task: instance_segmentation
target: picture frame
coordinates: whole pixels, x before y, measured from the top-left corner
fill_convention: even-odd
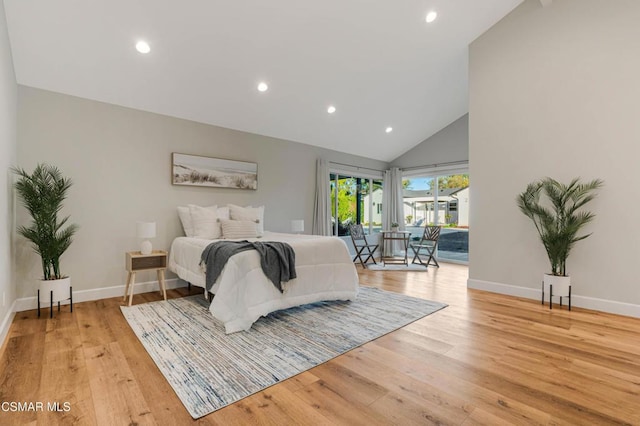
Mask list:
[[[178,153],[173,152],[172,155],[172,185],[178,185],[255,190],[257,189],[257,163]]]

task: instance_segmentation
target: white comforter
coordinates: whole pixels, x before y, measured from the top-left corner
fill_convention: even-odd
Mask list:
[[[297,279],[284,284],[285,292],[281,294],[262,272],[259,254],[254,250],[245,251],[231,257],[211,290],[215,295],[210,306],[211,313],[225,324],[226,333],[248,330],[257,319],[271,312],[313,302],[329,300],[354,300],[358,291],[358,278],[356,270],[344,241],[338,238],[265,232],[265,236],[254,241],[279,241],[289,243],[295,251]],[[205,287],[205,275],[199,264],[202,250],[213,241],[194,238],[178,237],[172,243],[169,260],[169,269],[177,274],[180,278],[200,287]]]

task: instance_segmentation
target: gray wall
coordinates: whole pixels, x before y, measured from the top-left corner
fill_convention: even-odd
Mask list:
[[[10,49],[3,3],[0,2],[0,137],[0,290],[0,344],[2,346],[3,322],[11,316],[10,308],[16,296],[13,273],[13,261],[12,238],[14,227],[14,208],[12,184],[13,178],[9,170],[10,166],[15,165],[17,138],[16,134],[17,112],[17,89]]]
[[[468,113],[461,117],[432,136],[419,144],[399,157],[392,161],[391,165],[395,167],[406,168],[454,162],[468,161],[469,155],[469,148],[468,143],[469,139],[468,118]]]
[[[241,205],[265,205],[265,228],[272,231],[289,232],[291,219],[304,219],[306,234],[311,231],[315,181],[315,161],[319,156],[331,161],[378,169],[388,168],[386,163],[297,143],[192,122],[27,87],[19,86],[18,135],[18,158],[21,166],[31,170],[38,162],[47,162],[57,166],[75,182],[64,210],[80,228],[73,244],[61,260],[63,272],[71,276],[74,291],[119,286],[125,283],[124,252],[140,248],[134,232],[137,220],[153,220],[157,222],[157,237],[151,241],[156,249],[168,249],[173,238],[183,234],[175,206],[191,203],[203,205],[235,203]],[[171,185],[171,152],[176,152],[254,162],[258,162],[258,187],[257,191],[176,186]],[[34,297],[35,281],[40,276],[38,260],[23,239],[17,239],[17,280],[20,284],[19,297]],[[16,215],[19,223],[27,221],[27,213],[21,207]],[[154,280],[153,275],[149,273],[137,281]]]
[[[599,0],[561,0],[543,8],[538,0],[528,0],[470,45],[470,173],[473,178],[469,286],[538,298],[542,274],[550,269],[546,256],[532,223],[517,209],[515,199],[528,183],[548,175],[566,182],[576,176],[584,179],[601,178],[606,182],[598,198],[587,207],[597,215],[587,230],[592,236],[576,245],[567,265],[573,284],[574,302],[579,305],[640,316],[640,289],[634,265],[637,261],[640,229],[637,225],[640,205],[640,187],[635,180],[640,152],[640,24],[640,1],[618,0],[605,3]]]

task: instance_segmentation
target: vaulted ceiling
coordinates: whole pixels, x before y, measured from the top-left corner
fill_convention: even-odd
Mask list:
[[[191,0],[187,1],[129,0],[4,0],[15,71],[19,84],[244,131],[315,145],[386,161],[391,161],[467,112],[467,78],[468,44],[517,6],[523,0],[333,0],[311,1],[289,0]],[[139,40],[147,41],[151,52],[142,55],[134,47]],[[429,11],[438,12],[435,20],[428,24],[425,19]],[[261,81],[269,86],[263,93],[256,88]]]

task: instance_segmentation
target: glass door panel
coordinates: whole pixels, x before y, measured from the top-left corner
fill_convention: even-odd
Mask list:
[[[439,225],[443,227],[438,247],[437,259],[464,262],[468,262],[469,202],[469,174],[456,174],[454,175],[412,177],[403,181],[403,189],[404,207],[407,230],[411,231],[413,238],[420,237],[425,225]]]

